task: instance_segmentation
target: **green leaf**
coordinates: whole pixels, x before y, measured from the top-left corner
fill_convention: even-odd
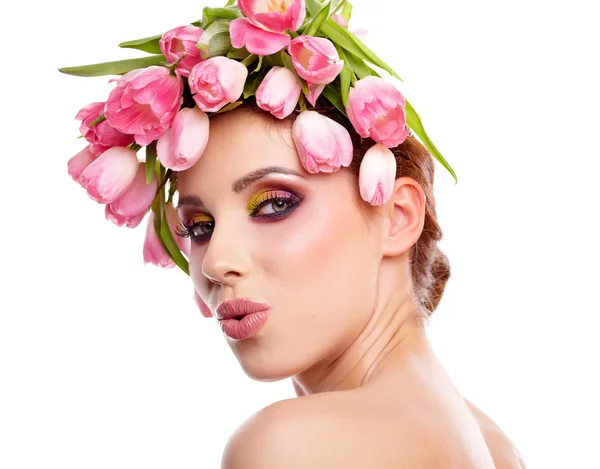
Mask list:
[[[227,105],[218,111],[215,112],[211,114],[211,116],[230,111],[234,109],[243,104],[243,101],[237,101]]]
[[[347,62],[351,67],[360,80],[361,79],[366,77],[372,75],[371,70],[366,64],[364,60],[351,53],[346,51],[344,55]]]
[[[372,75],[377,77],[381,78],[381,77],[377,71],[370,67],[369,68],[369,69]]]
[[[340,73],[341,96],[344,107],[346,108],[348,104],[349,89],[352,83],[356,82],[356,77],[343,51],[339,46],[335,45],[337,51],[340,57],[340,59],[344,61],[344,65]]]
[[[247,99],[255,94],[263,79],[267,72],[268,71],[264,68],[259,72],[250,74],[245,83],[244,88],[243,95],[244,99]]]
[[[230,6],[235,4],[235,0],[228,0],[227,5],[226,3],[226,7]]]
[[[175,241],[169,228],[165,209],[162,203],[162,196],[161,198],[161,215],[160,237],[169,255],[176,265],[188,275],[189,275],[189,264],[181,252]]]
[[[308,36],[315,36],[319,30],[323,22],[329,17],[330,13],[331,5],[331,1],[327,1],[321,8],[312,20],[304,31],[303,35]]]
[[[203,15],[200,27],[205,30],[211,26],[216,20],[232,20],[243,16],[241,12],[237,6],[233,5],[229,5],[225,7],[219,7],[215,8],[209,7],[204,7],[203,11]]]
[[[94,64],[81,66],[60,68],[59,72],[76,76],[89,77],[111,75],[122,75],[132,70],[140,68],[145,68],[154,65],[158,65],[166,59],[163,54],[146,57]]]
[[[178,267],[189,275],[189,264],[177,246],[169,228],[166,215],[164,193],[165,186],[161,185],[160,189],[155,199],[152,204],[151,209],[154,214],[154,228],[158,238],[165,251]],[[163,175],[162,167],[159,162],[157,165],[157,174],[161,183],[162,184],[164,178],[168,177],[168,174]]]
[[[321,26],[320,30],[324,34],[331,40],[339,45],[346,50],[367,61],[383,69],[401,81],[403,81],[396,73],[396,72],[383,61],[356,36],[329,18]]]
[[[245,47],[243,47],[239,49],[233,48],[227,53],[226,57],[229,58],[238,60],[242,60],[248,57],[250,54]]]
[[[122,42],[118,46],[122,48],[131,48],[147,52],[153,54],[161,54],[162,52],[159,45],[159,42],[162,36],[160,35],[157,35],[148,37],[131,41]]]
[[[346,111],[340,91],[335,88],[332,83],[325,86],[325,87],[322,93],[335,107],[343,113],[343,115],[347,115]]]
[[[349,23],[351,18],[352,12],[352,5],[348,2],[346,2],[343,7],[341,15],[345,18],[348,23]]]
[[[291,60],[291,57],[282,49],[281,54],[282,61],[285,67],[292,71],[298,80],[302,88],[303,93],[306,95],[308,94],[308,87],[304,79],[299,76]]]
[[[201,57],[205,60],[212,57],[226,55],[232,47],[230,38],[229,29],[230,20],[218,20],[211,24],[203,33],[197,46],[200,50]]]
[[[146,184],[150,183],[155,172],[156,161],[157,159],[156,145],[156,141],[152,141],[146,148]]]
[[[405,108],[407,117],[407,124],[417,135],[430,152],[450,173],[454,177],[455,183],[459,182],[454,171],[435,146],[427,134],[425,130],[418,114],[407,99]]]
[[[320,9],[321,7],[321,1],[319,0],[306,0],[306,7],[308,12],[310,16],[314,17]]]

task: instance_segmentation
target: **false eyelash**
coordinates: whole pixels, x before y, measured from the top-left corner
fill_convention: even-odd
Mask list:
[[[288,208],[284,211],[273,214],[265,215],[255,218],[279,218],[283,216],[279,214],[285,215],[302,202],[303,198],[304,197],[290,196],[288,197],[269,197],[258,204],[252,211],[252,216],[264,206],[275,201],[282,201],[288,204]],[[204,222],[196,223],[188,227],[182,222],[180,222],[175,229],[175,233],[179,236],[185,238],[194,236],[193,233],[194,228],[202,223],[214,223],[212,222]],[[210,233],[205,234],[209,235]],[[198,236],[199,239],[201,236]]]
[[[183,238],[186,238],[191,236],[191,230],[194,226],[194,224],[191,228],[186,227],[184,223],[180,222],[175,228],[175,234]]]

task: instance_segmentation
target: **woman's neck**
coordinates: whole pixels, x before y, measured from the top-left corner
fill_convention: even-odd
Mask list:
[[[354,389],[364,385],[371,380],[384,368],[419,354],[427,353],[430,348],[425,327],[418,321],[413,300],[405,289],[397,289],[384,305],[378,305],[366,326],[353,343],[337,356],[331,357],[292,377],[293,385],[298,397],[318,393]]]

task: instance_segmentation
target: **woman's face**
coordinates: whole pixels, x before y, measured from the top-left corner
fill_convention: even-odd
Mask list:
[[[223,114],[211,120],[209,143],[201,159],[191,168],[178,174],[179,218],[188,228],[193,225],[191,240],[190,273],[196,291],[213,312],[221,301],[242,298],[254,299],[271,305],[270,317],[257,334],[250,339],[235,341],[224,335],[246,374],[256,380],[269,381],[287,378],[341,354],[361,332],[371,316],[376,300],[377,273],[381,259],[379,228],[376,218],[363,208],[354,177],[345,167],[335,173],[310,174],[303,169],[291,137],[290,122],[267,122],[267,118],[240,109]],[[246,185],[238,182],[253,172],[271,167],[283,168],[286,174],[270,172]],[[285,198],[286,204],[267,200],[272,197]]]

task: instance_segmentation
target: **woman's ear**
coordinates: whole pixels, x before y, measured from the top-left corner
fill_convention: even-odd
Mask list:
[[[411,177],[401,177],[396,179],[392,195],[386,204],[382,207],[384,216],[388,219],[387,225],[382,233],[382,255],[387,256],[396,256],[408,251],[419,238],[423,229],[425,217],[426,197],[420,184]]]

